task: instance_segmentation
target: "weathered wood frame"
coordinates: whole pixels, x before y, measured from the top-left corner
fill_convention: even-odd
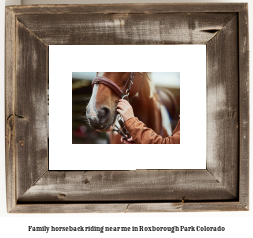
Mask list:
[[[62,5],[18,6],[6,7],[6,169],[7,191],[7,210],[14,213],[77,212],[150,212],[173,211],[209,211],[248,210],[249,198],[249,66],[248,19],[247,4],[217,3],[213,4],[148,4],[118,5]],[[207,44],[207,170],[148,170],[126,171],[48,171],[47,102],[48,72],[49,44],[83,45],[96,44]]]

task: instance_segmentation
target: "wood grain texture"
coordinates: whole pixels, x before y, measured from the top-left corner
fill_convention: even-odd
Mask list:
[[[240,125],[239,130],[239,159],[240,163],[239,168],[239,201],[247,207],[249,206],[249,152],[249,50],[248,15],[248,5],[244,5],[244,8],[238,13],[239,25],[239,79],[239,121]]]
[[[18,20],[22,23],[44,42],[48,45],[109,45],[128,44],[132,45],[153,44],[205,44],[216,35],[216,33],[222,29],[237,13],[218,14],[210,13],[204,14],[117,14],[68,14],[64,15],[60,14],[38,15],[26,15],[18,16]]]
[[[16,170],[17,186],[17,198],[23,194],[28,189],[47,171],[48,167],[47,158],[48,160],[47,149],[47,77],[46,73],[47,56],[48,47],[39,39],[35,37],[33,33],[28,30],[24,25],[17,21],[16,24],[17,33],[16,52],[17,57],[16,70],[15,113],[16,113],[15,124],[15,140],[17,164]]]
[[[206,170],[154,170],[150,171],[146,170],[138,170],[136,171],[90,171],[84,172],[78,171],[72,172],[70,171],[58,172],[49,171],[31,188],[21,197],[17,200],[20,202],[48,202],[95,201],[157,201],[161,200],[180,201],[183,199],[187,201],[222,200],[231,200],[236,199],[229,191]]]
[[[9,7],[16,15],[33,14],[88,14],[101,13],[105,14],[122,13],[143,13],[147,14],[174,13],[174,14],[181,13],[197,13],[218,12],[222,13],[231,12],[237,12],[244,8],[247,4],[241,3],[193,3],[189,4],[181,3],[154,3],[152,4],[106,4],[68,5],[42,5],[36,6],[32,5],[20,6],[13,6]]]
[[[202,212],[209,211],[207,212],[222,211],[247,211],[241,203],[237,202],[208,202],[184,203],[180,202],[168,203],[160,202],[162,203],[105,203],[103,204],[99,203],[67,204],[50,204],[46,203],[38,204],[26,204],[18,205],[10,212],[15,213],[112,213],[116,213],[155,212]]]
[[[16,196],[15,191],[16,187],[15,174],[15,147],[14,140],[15,132],[14,134],[15,126],[14,96],[13,98],[15,90],[14,86],[15,76],[15,65],[16,67],[15,61],[16,57],[15,52],[15,17],[12,11],[6,8],[6,24],[5,31],[6,35],[5,46],[6,52],[7,52],[5,60],[5,136],[6,140],[5,144],[6,162],[6,185],[7,207],[7,211],[10,211],[16,204]]]
[[[239,121],[238,92],[238,41],[237,16],[235,16],[207,45],[207,168],[210,173],[214,175],[221,184],[236,197],[238,197],[238,163],[239,159],[238,155],[239,151],[239,142],[238,131]]]
[[[248,210],[249,125],[249,86],[248,31],[247,4],[219,4],[151,4],[101,5],[62,5],[7,7],[6,12],[6,171],[8,212],[42,213],[47,212],[160,212]],[[47,121],[48,44],[180,44],[182,43],[199,44],[207,44],[207,170],[166,170],[108,171],[47,171],[48,128]]]
[[[229,211],[246,211],[249,210],[245,208],[241,203],[237,202],[204,202],[200,203],[200,202],[193,203],[189,202],[190,203],[187,202],[183,203],[153,203],[133,204],[129,204],[126,212],[194,212],[200,212]]]

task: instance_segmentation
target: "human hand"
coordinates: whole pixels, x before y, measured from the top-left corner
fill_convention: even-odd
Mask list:
[[[134,115],[132,107],[127,100],[121,99],[119,99],[119,102],[117,106],[118,109],[117,110],[121,115],[123,117],[124,121],[126,121],[131,118],[135,116]]]
[[[132,138],[132,137],[127,139],[127,142],[122,136],[121,138],[121,142],[124,144],[134,144],[134,142]]]

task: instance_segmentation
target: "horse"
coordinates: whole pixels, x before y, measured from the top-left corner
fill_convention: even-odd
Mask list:
[[[109,132],[110,136],[110,144],[117,144],[121,143],[121,135],[112,131],[117,121],[116,119],[117,115],[117,105],[119,101],[119,98],[126,96],[124,91],[127,87],[130,89],[128,97],[134,112],[134,116],[144,123],[148,127],[154,130],[158,134],[164,137],[171,135],[172,133],[171,117],[175,117],[176,100],[171,94],[161,89],[157,92],[152,81],[148,75],[148,73],[142,72],[137,72],[133,73],[127,72],[103,72],[97,73],[97,77],[92,81],[93,88],[91,97],[86,109],[86,116],[91,127],[100,132]],[[131,82],[130,75],[134,75]],[[170,117],[167,115],[169,111]]]

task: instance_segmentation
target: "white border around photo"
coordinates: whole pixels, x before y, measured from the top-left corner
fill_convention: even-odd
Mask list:
[[[147,169],[206,169],[206,45],[143,45],[139,46],[135,45],[84,45],[81,46],[51,45],[49,47],[49,139],[49,170],[124,170]],[[181,133],[180,144],[176,145],[113,145],[91,144],[72,144],[72,72],[131,72],[180,72],[180,129]]]

